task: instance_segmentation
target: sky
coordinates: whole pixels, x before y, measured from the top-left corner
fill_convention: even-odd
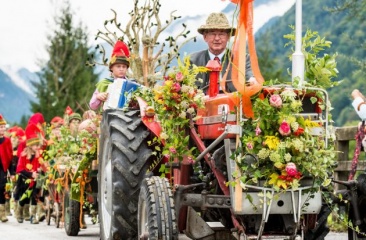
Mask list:
[[[48,44],[47,34],[54,29],[54,16],[59,15],[63,0],[6,0],[1,2],[0,13],[0,66],[6,66],[16,69],[21,67],[25,67],[31,71],[38,71],[39,67],[36,61],[47,59],[46,47]],[[74,19],[75,23],[82,22],[87,28],[89,35],[90,44],[96,45],[94,38],[99,29],[103,29],[104,21],[113,17],[111,9],[117,10],[119,20],[123,23],[123,19],[128,19],[128,14],[133,8],[133,0],[71,0],[71,8],[75,12]],[[225,8],[228,4],[233,4],[229,0],[159,0],[162,6],[160,12],[161,16],[169,16],[170,12],[176,10],[176,15],[187,16],[202,16],[204,20],[211,12],[219,12]],[[289,9],[296,0],[277,0],[278,2],[272,6],[261,6],[261,9],[254,9],[254,30],[256,30],[272,17],[272,16],[282,14],[285,8],[284,3]],[[256,16],[256,11],[260,10],[261,16]],[[198,1],[200,6],[208,6],[206,7],[197,7]]]

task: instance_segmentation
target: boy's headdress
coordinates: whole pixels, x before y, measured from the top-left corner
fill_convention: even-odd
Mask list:
[[[109,69],[111,69],[111,68],[114,64],[119,63],[125,64],[129,67],[130,62],[129,61],[130,55],[128,47],[125,43],[119,40],[115,43],[109,64]]]
[[[8,123],[6,121],[0,113],[0,125],[5,125]]]
[[[36,144],[40,144],[41,142],[41,134],[40,129],[34,124],[32,123],[28,125],[25,130],[26,140],[26,146],[31,146]]]

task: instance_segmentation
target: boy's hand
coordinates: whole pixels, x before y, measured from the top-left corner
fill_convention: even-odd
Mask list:
[[[98,93],[97,95],[97,99],[104,102],[105,101],[106,101],[108,97],[108,93],[106,92],[102,92],[104,93]]]

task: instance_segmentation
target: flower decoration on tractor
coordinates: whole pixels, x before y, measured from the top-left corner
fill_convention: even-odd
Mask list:
[[[272,187],[278,191],[289,188],[296,189],[300,186],[301,179],[310,177],[316,186],[325,185],[329,185],[331,175],[328,171],[335,166],[336,153],[333,144],[325,145],[325,138],[332,135],[323,131],[323,123],[322,119],[314,120],[310,118],[306,114],[302,114],[304,98],[309,95],[293,89],[284,87],[270,91],[263,91],[261,95],[255,99],[253,107],[255,118],[247,120],[243,124],[243,135],[241,138],[244,153],[242,158],[236,158],[241,171],[241,182],[245,184],[257,184],[263,179],[265,186]],[[315,95],[310,98],[312,102],[320,102]]]
[[[160,134],[156,140],[163,145],[163,149],[157,150],[170,161],[177,159],[182,160],[183,155],[192,157],[192,153],[193,149],[188,149],[189,141],[189,137],[185,131],[189,127],[190,117],[196,119],[200,116],[196,116],[197,109],[204,106],[204,94],[201,90],[197,88],[196,81],[196,74],[207,71],[206,67],[199,67],[191,64],[188,56],[182,60],[178,59],[178,65],[173,67],[165,78],[156,84],[153,88],[140,88],[135,94],[135,96],[140,96],[148,102],[150,108],[152,107],[155,111],[157,120],[160,124],[161,128]]]

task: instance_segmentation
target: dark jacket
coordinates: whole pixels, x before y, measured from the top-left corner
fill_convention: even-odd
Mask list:
[[[208,51],[208,49],[200,51],[191,54],[190,59],[191,63],[196,65],[197,66],[206,66],[210,58]],[[209,84],[209,73],[201,73],[197,75],[197,77],[203,79],[202,83],[197,81],[197,86],[201,89],[206,90]],[[228,92],[232,92],[236,91],[236,90],[231,80],[231,68],[233,67],[229,67],[229,72],[226,79],[226,89]],[[250,77],[253,77],[253,73],[251,67],[249,54],[246,54],[246,77],[247,81]],[[226,71],[229,62],[227,57],[231,55],[228,49],[226,53],[221,60],[222,67],[222,71]]]

